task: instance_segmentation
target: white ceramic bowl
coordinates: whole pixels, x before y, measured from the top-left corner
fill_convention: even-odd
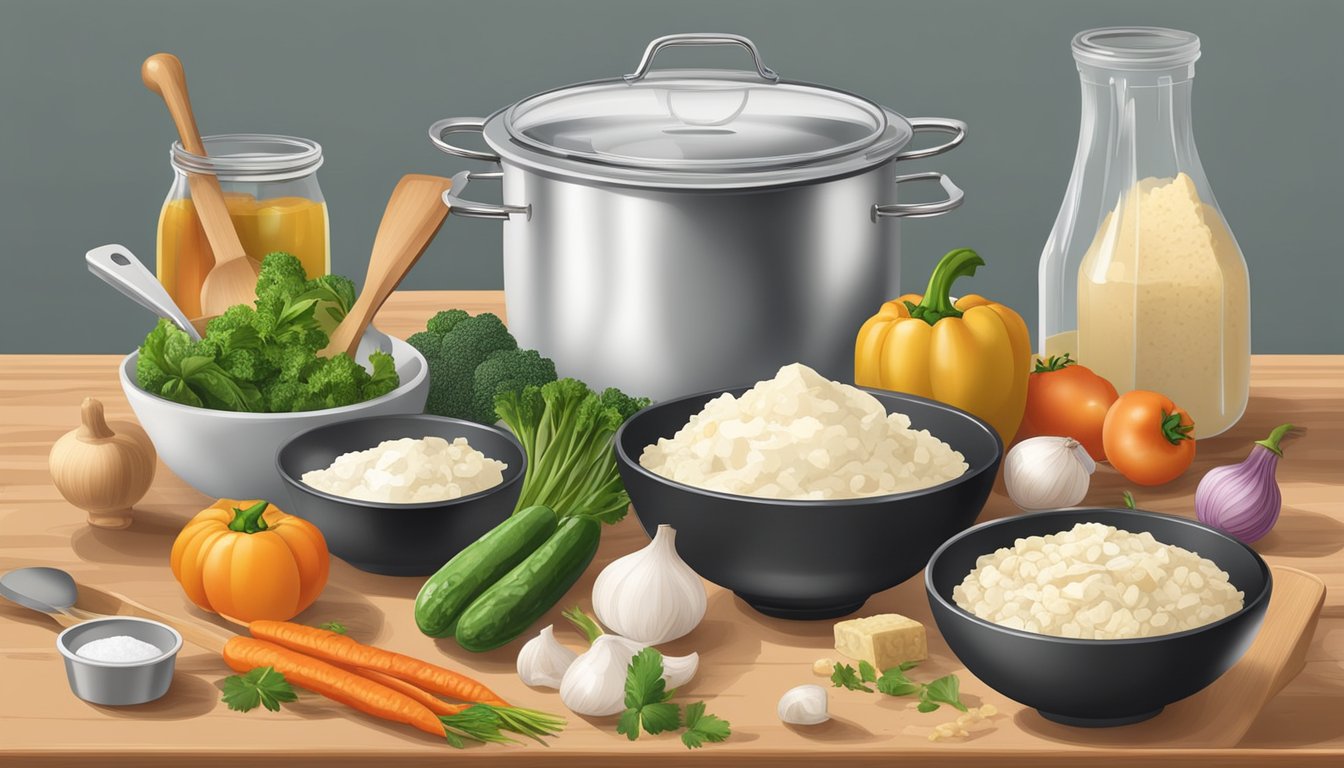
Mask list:
[[[122,388],[140,423],[153,442],[160,458],[173,472],[202,493],[215,498],[260,499],[283,502],[288,496],[275,466],[276,454],[292,435],[317,427],[360,417],[423,412],[429,390],[428,365],[423,356],[403,340],[391,338],[392,351],[401,383],[395,390],[372,400],[339,408],[293,413],[252,413],[224,411],[186,406],[145,392],[136,384],[135,369],[138,351],[125,356],[118,370]]]

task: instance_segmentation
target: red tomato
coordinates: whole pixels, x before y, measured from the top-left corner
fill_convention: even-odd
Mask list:
[[[1095,461],[1105,461],[1102,434],[1106,414],[1119,395],[1109,381],[1070,359],[1067,353],[1062,357],[1051,357],[1045,361],[1037,361],[1034,372],[1029,377],[1025,414],[1016,440],[1043,435],[1069,437],[1079,442]]]
[[[1103,443],[1106,455],[1112,466],[1133,482],[1143,485],[1160,485],[1177,478],[1191,465],[1196,451],[1196,441],[1192,434],[1194,425],[1188,413],[1176,406],[1169,398],[1153,391],[1135,390],[1122,395],[1107,412],[1103,427]]]

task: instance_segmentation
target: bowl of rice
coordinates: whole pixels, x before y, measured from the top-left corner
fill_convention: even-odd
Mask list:
[[[1099,508],[1076,508],[1035,513],[991,521],[966,530],[944,543],[929,561],[925,581],[933,616],[949,647],[976,677],[1003,695],[1036,709],[1044,718],[1067,725],[1097,727],[1129,724],[1151,718],[1171,703],[1202,690],[1229,669],[1251,645],[1264,618],[1273,584],[1268,566],[1254,550],[1234,538],[1190,519],[1138,510]]]
[[[794,620],[832,618],[856,612],[869,597],[917,574],[940,543],[974,522],[990,493],[1002,454],[1001,440],[984,421],[948,405],[906,394],[862,389],[828,380],[805,366],[794,363],[756,386],[714,391],[653,404],[628,420],[616,435],[617,462],[638,519],[651,537],[662,523],[676,528],[678,554],[704,578],[732,591],[758,612]]]
[[[407,576],[431,574],[466,546],[507,518],[514,511],[527,461],[523,449],[510,433],[494,426],[425,414],[368,417],[328,424],[294,435],[278,452],[274,461],[291,500],[285,511],[308,520],[321,530],[332,553],[365,572]]]

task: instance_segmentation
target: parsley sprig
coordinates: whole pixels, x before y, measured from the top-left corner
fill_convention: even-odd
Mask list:
[[[280,711],[281,703],[297,701],[297,695],[282,673],[269,666],[252,669],[245,674],[230,676],[223,681],[223,694],[222,699],[230,710],[245,712],[250,711],[260,704],[270,711]]]
[[[686,727],[680,738],[687,748],[699,748],[706,742],[722,742],[731,734],[730,723],[706,712],[704,701],[686,705],[684,721],[681,707],[670,701],[675,691],[666,689],[662,654],[650,646],[635,655],[628,666],[625,687],[625,710],[619,717],[617,731],[632,741],[638,739],[641,730],[651,735],[672,731]]]
[[[318,628],[333,632],[333,633],[345,635],[348,631],[347,627],[338,621],[330,621],[318,625]]]
[[[963,712],[967,711],[967,706],[959,699],[959,680],[955,674],[945,675],[926,684],[912,680],[905,673],[916,666],[918,662],[908,661],[884,671],[879,678],[872,664],[866,661],[860,661],[858,671],[848,664],[836,663],[831,678],[833,685],[851,690],[873,693],[873,689],[865,683],[874,683],[879,692],[892,696],[917,696],[919,700],[917,707],[920,712],[931,712],[937,710],[941,704],[947,704]]]

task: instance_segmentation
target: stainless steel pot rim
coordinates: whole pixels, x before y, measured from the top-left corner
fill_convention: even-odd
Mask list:
[[[506,107],[485,118],[481,132],[487,145],[502,161],[526,170],[579,182],[647,188],[692,190],[757,188],[792,185],[860,173],[892,160],[913,135],[912,123],[898,113],[882,107],[886,123],[883,133],[865,149],[818,162],[771,168],[711,172],[702,170],[690,171],[629,167],[559,156],[537,150],[518,141],[509,133],[506,123],[510,107]]]

